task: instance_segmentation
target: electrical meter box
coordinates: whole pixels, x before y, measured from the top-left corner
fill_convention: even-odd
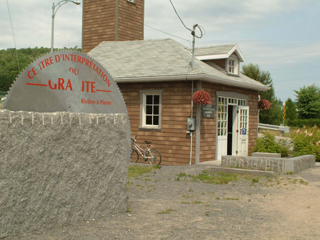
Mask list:
[[[193,118],[188,118],[187,121],[187,130],[190,131],[194,131],[195,129],[195,119]]]

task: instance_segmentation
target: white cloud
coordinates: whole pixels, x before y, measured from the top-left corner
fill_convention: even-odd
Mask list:
[[[320,0],[227,0],[172,0],[180,16],[189,29],[196,23],[205,28],[206,34],[202,39],[196,39],[196,46],[203,46],[232,43],[238,43],[246,59],[246,63],[252,62],[271,72],[274,79],[281,80],[276,82],[276,92],[292,91],[290,86],[301,84],[297,79],[302,79],[306,72],[310,73],[308,78],[315,82],[320,72],[310,71],[309,66],[314,62],[319,62],[320,43],[318,31],[319,25],[319,14],[313,11],[314,20],[309,18],[306,26],[305,19],[310,16],[307,12],[320,7]],[[10,7],[17,48],[36,47],[50,47],[51,35],[51,16],[52,2],[58,2],[58,0],[8,0]],[[192,37],[189,31],[184,28],[181,23],[168,0],[145,0],[145,24],[160,30],[180,37],[187,40],[182,40],[149,28],[145,26],[145,38],[172,38],[190,47]],[[66,47],[81,46],[82,5],[78,6],[70,3],[60,8],[55,19],[55,47]],[[6,0],[0,3],[0,49],[13,48],[14,44]],[[287,84],[292,79],[296,79],[296,83]],[[289,19],[281,19],[286,15]],[[314,29],[314,34],[308,34]],[[294,75],[291,68],[295,68]],[[304,28],[309,30],[303,32]],[[299,25],[300,20],[303,24]]]
[[[52,0],[28,0],[28,1],[12,0],[8,1],[11,13],[11,17],[17,48],[35,47],[38,46],[50,47],[51,37],[51,26]],[[76,45],[80,46],[81,42],[81,29],[82,19],[81,21],[82,13],[81,6],[77,6],[73,4],[69,3],[60,8],[55,19],[55,39],[58,47],[63,47],[66,42],[67,47],[71,47]],[[0,5],[0,49],[14,48],[14,44],[7,3],[6,3]],[[64,32],[62,36],[60,32]]]
[[[267,66],[270,65],[304,63],[310,61],[320,60],[320,42],[315,42],[303,44],[299,42],[283,43],[276,42],[258,41],[252,42],[243,42],[239,45],[241,49],[245,49],[246,55],[252,57],[258,61],[259,63]]]

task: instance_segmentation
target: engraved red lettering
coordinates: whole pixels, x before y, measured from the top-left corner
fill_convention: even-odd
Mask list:
[[[72,86],[70,79],[68,79],[67,86],[66,87],[66,91],[69,87],[70,91],[73,91]]]
[[[35,68],[32,68],[31,71],[28,72],[28,77],[29,79],[33,79],[33,77],[37,75]]]
[[[91,82],[91,92],[94,93],[95,91],[95,82]]]
[[[55,55],[55,62],[60,62],[60,56],[59,55]]]
[[[46,67],[51,65],[52,63],[53,65],[53,61],[52,57],[45,59],[45,63]]]
[[[58,89],[60,90],[62,90],[60,89],[65,90],[63,85],[64,83],[64,79],[62,78],[58,78]]]
[[[57,85],[55,83],[52,87],[51,83],[51,79],[50,81],[49,79],[48,84],[51,89],[56,89],[57,87]]]
[[[82,81],[82,92],[90,92],[94,93],[96,92],[95,90],[96,86],[95,88],[95,82],[86,81]]]

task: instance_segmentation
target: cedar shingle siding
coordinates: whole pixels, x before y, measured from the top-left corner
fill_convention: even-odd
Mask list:
[[[162,165],[185,165],[189,163],[190,155],[190,135],[186,133],[187,127],[187,119],[191,114],[191,82],[181,81],[175,82],[136,83],[118,83],[119,87],[124,97],[128,110],[131,128],[131,136],[138,135],[138,145],[145,146],[144,140],[148,140],[152,142],[152,147],[157,149],[162,153]],[[139,129],[140,121],[140,90],[163,90],[162,101],[162,126],[161,130],[147,130]],[[251,154],[257,135],[257,91],[231,87],[217,84],[202,82],[202,88],[210,93],[211,97],[211,104],[216,107],[216,91],[223,91],[240,93],[249,96],[248,104],[250,108],[249,127],[249,154]],[[201,118],[200,162],[215,160],[216,150],[216,115],[214,119],[205,118]],[[195,163],[195,133],[193,139],[192,165]],[[195,107],[194,105],[194,117],[196,117]]]
[[[130,3],[125,0],[83,0],[83,15],[82,52],[87,53],[103,41],[120,41],[143,40],[144,9],[144,0],[135,0],[134,4]]]

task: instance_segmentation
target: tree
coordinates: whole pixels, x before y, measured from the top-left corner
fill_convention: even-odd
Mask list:
[[[315,84],[314,84],[310,86],[305,87],[307,86],[301,87],[299,91],[293,91],[296,93],[297,101],[298,115],[300,119],[315,119],[320,118],[320,91],[319,87],[315,86]]]
[[[259,66],[251,63],[248,64],[243,66],[242,67],[242,74],[243,74],[271,88],[270,89],[270,90],[264,92],[260,92],[260,98],[262,99],[266,99],[270,102],[275,98],[274,87],[273,89],[272,79],[270,73],[267,71],[265,71],[261,70]]]
[[[21,71],[22,71],[32,62],[40,56],[50,52],[50,49],[41,47],[41,48],[36,47],[36,48],[14,49],[0,50],[0,91],[8,91],[10,87]],[[76,47],[71,50],[82,50]]]
[[[259,122],[269,124],[273,124],[277,125],[281,123],[282,119],[281,101],[275,97],[275,94],[271,76],[269,72],[261,70],[259,66],[251,63],[248,64],[243,66],[242,67],[242,74],[243,74],[257,81],[258,81],[267,86],[270,87],[270,90],[263,92],[259,92],[260,96],[261,99],[265,99],[269,101],[271,105],[270,109],[265,110],[261,110],[259,114]]]
[[[296,104],[290,99],[292,98],[288,98],[285,105],[285,121],[290,121],[288,120],[292,121],[296,119],[297,117],[297,113]]]

